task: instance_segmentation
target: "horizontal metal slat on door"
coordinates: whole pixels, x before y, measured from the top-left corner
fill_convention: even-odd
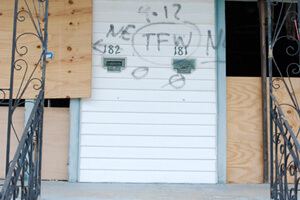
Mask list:
[[[81,148],[80,157],[83,158],[110,158],[118,159],[116,158],[123,159],[175,159],[184,160],[188,159],[193,160],[201,160],[199,159],[208,160],[216,160],[216,149],[210,149],[188,148],[190,149],[184,148],[145,148],[123,147],[124,148],[118,147],[91,147],[85,146]]]
[[[216,183],[216,172],[181,172],[175,171],[177,172],[163,171],[127,171],[105,170],[81,170],[80,181],[83,182],[110,182],[133,183],[142,183],[140,182],[147,183]]]
[[[87,146],[104,147],[142,147],[173,148],[177,147],[178,148],[215,148],[216,142],[214,137],[170,137],[164,136],[160,137],[150,136],[112,136],[90,135],[81,135],[81,147]]]
[[[184,137],[193,136],[206,137],[204,136],[215,137],[216,135],[216,127],[213,125],[171,125],[173,126],[165,125],[158,125],[160,124],[155,125],[133,124],[119,124],[115,123],[113,124],[93,123],[95,124],[87,123],[83,123],[81,127],[81,134],[84,135],[120,135],[118,136],[126,135],[149,136],[186,136]]]

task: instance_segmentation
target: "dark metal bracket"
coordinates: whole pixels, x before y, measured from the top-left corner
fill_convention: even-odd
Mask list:
[[[192,73],[193,69],[194,71],[196,67],[196,59],[173,59],[172,65],[173,63],[173,69],[177,71],[178,74],[188,74]]]
[[[113,58],[109,57],[111,58],[105,57],[107,58],[103,58],[103,67],[107,69],[108,72],[121,72],[124,68],[125,70],[126,64],[126,59],[124,58]]]

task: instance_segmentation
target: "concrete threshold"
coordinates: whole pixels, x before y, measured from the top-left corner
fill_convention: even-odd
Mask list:
[[[103,183],[76,183],[44,181],[42,184],[42,191],[41,200],[270,200],[269,189],[269,184],[232,184],[224,185],[216,184],[218,185],[196,184],[125,184]]]

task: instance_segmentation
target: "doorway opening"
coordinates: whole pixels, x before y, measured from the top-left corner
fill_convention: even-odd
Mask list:
[[[261,77],[261,69],[260,64],[261,60],[260,55],[260,37],[259,14],[258,6],[257,2],[249,2],[227,1],[226,4],[226,65],[226,76],[249,77]]]
[[[264,183],[263,140],[262,94],[261,73],[260,38],[260,23],[258,3],[253,1],[249,2],[245,1],[226,1],[226,54],[227,108],[227,183]]]
[[[267,142],[263,137],[267,135],[266,124],[267,107],[263,106],[263,102],[268,96],[267,90],[263,91],[262,86],[268,83],[262,81],[262,67],[267,61],[266,57],[261,61],[263,52],[267,53],[267,48],[260,41],[267,41],[267,33],[264,39],[261,35],[261,31],[260,20],[267,24],[267,14],[265,19],[260,19],[260,12],[264,12],[264,9],[259,8],[258,2],[248,1],[226,1],[226,51],[227,99],[227,179],[228,183],[264,183],[268,178],[268,166],[267,162],[268,152]],[[272,6],[272,32],[279,28],[275,22],[284,20],[284,26],[277,36],[276,48],[273,48],[273,57],[276,58],[276,69],[272,72],[273,77],[286,77],[288,73],[287,68],[290,63],[299,63],[299,52],[298,47],[296,22],[292,17],[282,18],[289,12],[297,12],[297,3],[277,3]],[[294,77],[299,76],[299,73],[289,73],[289,77]],[[268,73],[268,67],[265,71]],[[269,30],[265,29],[266,33]],[[276,36],[272,35],[272,38]]]

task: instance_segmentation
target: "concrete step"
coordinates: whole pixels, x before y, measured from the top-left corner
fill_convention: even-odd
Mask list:
[[[2,197],[1,190],[2,192],[3,183],[4,181],[0,179],[0,198]]]
[[[203,200],[270,200],[269,184],[237,184],[219,185],[181,184],[119,184],[109,183],[105,184],[101,183],[79,183],[57,182],[42,182],[42,191],[41,200]]]

